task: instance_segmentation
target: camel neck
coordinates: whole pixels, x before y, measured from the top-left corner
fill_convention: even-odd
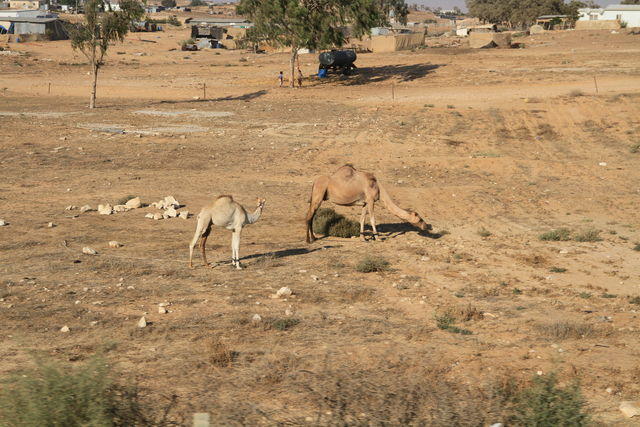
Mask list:
[[[261,215],[263,207],[259,205],[253,213],[248,213],[247,215],[248,223],[251,224],[257,222]]]

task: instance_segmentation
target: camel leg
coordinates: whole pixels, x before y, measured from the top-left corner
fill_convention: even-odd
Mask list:
[[[313,233],[313,219],[316,213],[325,197],[328,185],[329,178],[325,176],[316,179],[313,185],[309,208],[306,217],[306,242],[311,243],[317,239]]]
[[[360,220],[360,237],[363,241],[367,241],[366,240],[364,233],[364,226],[366,217],[367,209],[367,204],[363,205],[362,212]]]
[[[203,262],[204,266],[209,266],[206,256],[205,248],[206,242],[211,230],[211,224],[209,224],[202,235],[202,238],[200,243]]]
[[[240,241],[241,229],[239,230],[235,230],[232,234],[232,265],[236,267],[238,270],[242,269],[239,259],[239,253]]]
[[[374,214],[374,204],[373,202],[371,203],[367,203],[366,207],[367,207],[369,213],[371,225],[373,230],[373,240],[376,240],[378,237],[378,233],[376,227],[375,219]]]
[[[202,237],[203,233],[207,227],[208,218],[204,218],[199,215],[195,233],[193,238],[189,246],[189,268],[193,268],[192,260],[194,247],[195,247],[199,239]]]

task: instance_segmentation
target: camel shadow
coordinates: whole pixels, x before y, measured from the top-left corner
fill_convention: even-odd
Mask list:
[[[351,79],[345,80],[345,85],[360,85],[381,82],[391,79],[395,79],[401,82],[409,82],[424,77],[440,67],[443,67],[447,64],[417,64],[415,65],[390,65],[371,67],[366,67],[358,68],[357,75]]]
[[[295,248],[256,254],[246,256],[240,259],[242,260],[246,260],[258,258],[258,259],[262,258],[271,257],[275,259],[279,259],[288,257],[292,256],[296,256],[308,254],[321,250],[334,248],[338,246],[327,245],[327,246],[318,247],[309,249],[310,248]]]
[[[409,232],[418,234],[420,236],[430,238],[436,240],[441,238],[447,234],[442,232],[436,233],[429,231],[422,231],[411,225],[406,223],[387,223],[377,225],[378,232],[386,238],[395,238],[399,236],[403,235]]]

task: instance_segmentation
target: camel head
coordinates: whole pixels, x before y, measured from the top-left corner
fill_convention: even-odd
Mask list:
[[[416,212],[410,211],[409,213],[409,217],[408,221],[409,223],[423,231],[428,231],[432,230],[432,225],[427,223],[424,219],[419,216]]]
[[[266,201],[266,199],[262,198],[257,198],[257,206],[259,207],[263,207],[265,205]]]

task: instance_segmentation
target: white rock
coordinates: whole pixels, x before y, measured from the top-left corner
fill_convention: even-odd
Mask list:
[[[83,253],[89,255],[97,255],[98,252],[92,248],[90,247],[83,247],[82,252]]]
[[[503,423],[495,423],[490,426],[491,427],[503,427]]]
[[[262,320],[261,316],[258,314],[254,314],[252,318],[252,322],[255,323],[260,323]]]
[[[288,287],[282,287],[277,291],[276,295],[279,297],[287,297],[292,295],[292,290]]]
[[[98,323],[98,321],[91,321],[90,324],[92,326],[96,326]]]
[[[128,200],[125,204],[126,207],[130,209],[136,209],[141,207],[142,205],[141,201],[139,197],[135,197],[135,198]]]
[[[65,325],[66,326],[63,326],[60,330],[60,332],[70,332],[70,328],[69,327]]]
[[[601,162],[600,161],[599,166],[607,166],[607,163],[605,162]]]
[[[319,277],[315,275],[312,275],[310,276],[312,280],[317,281],[319,280]]]
[[[77,208],[77,207],[73,205],[70,205],[66,207],[65,210],[73,210]]]
[[[172,196],[166,196],[164,199],[164,208],[167,209],[170,207],[177,208],[181,207],[180,206],[180,205],[176,199]]]
[[[116,205],[113,207],[113,211],[117,213],[121,212],[125,212],[129,210],[129,208],[125,205]]]
[[[640,415],[640,402],[636,401],[624,401],[620,404],[619,409],[625,417],[630,418]]]
[[[86,212],[91,211],[93,210],[91,206],[89,205],[85,205],[81,207],[80,210],[82,213]]]
[[[611,387],[607,387],[605,391],[609,394],[613,393],[613,389]]]
[[[146,218],[154,219],[154,214],[152,213],[148,213],[145,215],[145,219]]]
[[[181,211],[180,213],[179,211],[179,217],[182,219],[186,219],[184,220],[188,219],[189,212],[187,211]]]
[[[118,248],[123,246],[120,242],[116,241],[110,241],[108,244],[109,247],[112,248]]]
[[[164,212],[163,216],[166,218],[174,218],[178,216],[178,213],[175,208],[171,207],[170,207]]]
[[[52,228],[56,226],[53,222],[49,222],[48,225],[49,228]]]
[[[153,218],[154,220],[158,220],[163,219],[163,215],[159,213],[155,213],[154,215],[153,213]]]
[[[287,316],[291,316],[293,315],[293,311],[289,309],[286,309],[285,311],[285,315]]]
[[[166,314],[167,312],[167,310],[165,306],[161,305],[159,305],[158,309],[158,313],[161,314]]]
[[[101,215],[110,215],[113,213],[113,209],[111,205],[109,204],[103,205],[99,204],[101,205],[98,205],[98,213]]]
[[[146,319],[143,315],[143,317],[141,317],[137,324],[138,327],[141,328],[145,328],[147,325]]]
[[[0,226],[6,226],[9,224],[4,220],[0,219]]]

